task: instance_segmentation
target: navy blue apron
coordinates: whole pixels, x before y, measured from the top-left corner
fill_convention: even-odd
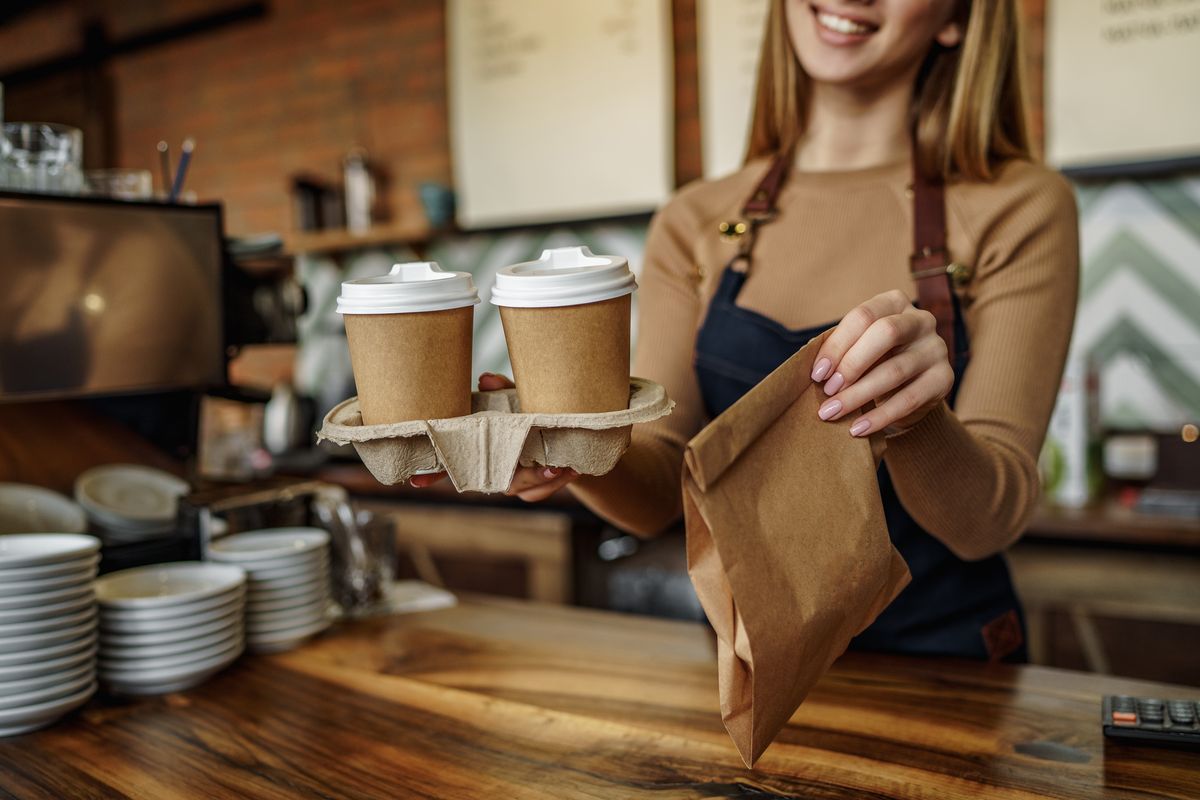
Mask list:
[[[875,621],[851,643],[851,649],[1012,661],[1026,661],[1023,615],[1003,556],[997,555],[978,561],[962,561],[907,514],[895,491],[885,464],[879,465],[878,482],[890,537],[911,571],[912,581]],[[747,271],[736,269],[739,261],[749,265],[753,235],[725,269],[696,341],[695,367],[704,403],[710,417],[716,417],[812,339],[837,323],[794,331],[761,314],[738,306],[736,302],[747,278]],[[953,325],[953,364],[956,382],[947,401],[952,405],[969,358],[968,337],[957,302],[952,293],[948,321]],[[947,491],[953,491],[952,476],[947,476]],[[779,185],[766,187],[769,193],[777,193]],[[753,197],[763,200],[761,185]],[[774,219],[774,208],[761,221]],[[925,249],[920,241],[914,252]]]

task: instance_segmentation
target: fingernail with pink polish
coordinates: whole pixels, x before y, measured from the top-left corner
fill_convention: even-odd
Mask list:
[[[811,374],[812,380],[819,382],[826,378],[832,366],[830,359],[826,358],[821,358],[816,364]]]
[[[547,479],[551,479],[557,477],[560,473],[559,468],[549,467],[544,470],[543,476]]]
[[[830,400],[823,403],[818,412],[819,418],[826,421],[831,419],[838,414],[842,410],[843,406],[842,402],[838,400]]]
[[[845,382],[844,376],[839,372],[832,375],[825,384],[824,389],[825,393],[830,396],[836,394],[843,386]]]
[[[869,431],[871,427],[871,421],[863,417],[853,424],[850,429],[850,434],[857,437],[863,435]]]

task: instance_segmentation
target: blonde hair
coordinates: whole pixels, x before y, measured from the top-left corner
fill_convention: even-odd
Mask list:
[[[916,157],[923,175],[984,180],[991,178],[995,164],[1011,158],[1031,158],[1031,145],[1027,125],[1021,63],[1020,29],[1015,0],[959,0],[959,21],[966,30],[960,45],[949,49],[934,42],[918,74],[911,109],[916,136]],[[794,52],[788,30],[783,0],[771,0],[759,65],[755,103],[746,158],[747,162],[794,146],[804,132],[810,81]]]

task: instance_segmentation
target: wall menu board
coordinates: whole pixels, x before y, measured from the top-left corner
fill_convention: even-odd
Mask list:
[[[1200,0],[1056,0],[1048,4],[1046,52],[1047,107],[1047,160],[1064,169],[1200,158],[1200,13]]]
[[[651,211],[668,197],[673,187],[673,102],[672,37],[669,0],[449,0],[447,6],[450,118],[459,225],[476,228],[581,219]]]
[[[713,178],[736,171],[743,164],[753,107],[759,57],[769,0],[697,0],[702,159],[704,178]]]

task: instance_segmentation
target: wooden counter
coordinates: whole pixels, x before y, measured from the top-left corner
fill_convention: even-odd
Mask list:
[[[226,672],[191,692],[135,701],[93,700],[82,713],[43,732],[0,741],[0,797],[175,797],[498,798],[1025,798],[1195,798],[1200,796],[1200,754],[1105,744],[1099,727],[1098,696],[1107,690],[1200,698],[1200,691],[1046,669],[851,655],[838,662],[753,771],[745,769],[719,722],[713,642],[703,626],[513,601],[474,599],[453,610],[348,623],[299,651],[275,656],[245,657]]]

